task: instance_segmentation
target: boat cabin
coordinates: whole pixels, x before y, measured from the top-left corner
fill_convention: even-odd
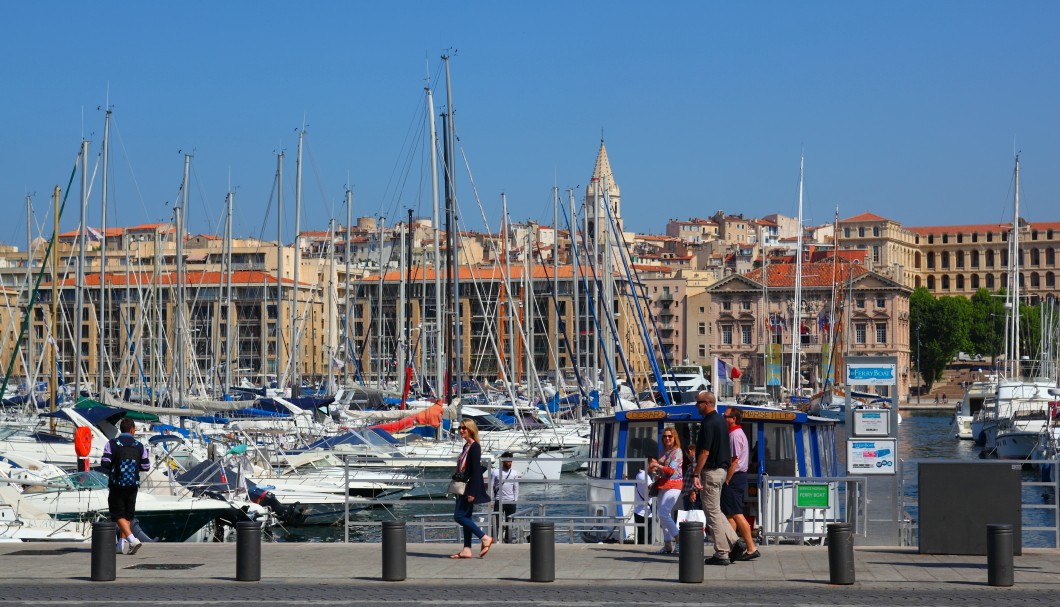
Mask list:
[[[694,403],[618,412],[613,415],[591,419],[590,493],[593,503],[612,501],[616,503],[615,509],[595,505],[593,515],[624,516],[631,512],[636,498],[636,475],[646,464],[646,457],[660,455],[662,430],[672,425],[679,436],[682,449],[695,442],[702,417]],[[758,509],[758,497],[765,476],[807,478],[837,477],[840,473],[835,432],[836,422],[799,411],[755,406],[737,406],[743,412],[742,428],[749,439],[748,489],[744,499],[748,521],[762,520]],[[737,407],[734,403],[718,403],[718,413],[723,414],[728,407]]]

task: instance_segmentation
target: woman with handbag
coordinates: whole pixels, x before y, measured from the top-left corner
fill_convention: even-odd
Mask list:
[[[479,538],[481,543],[479,558],[484,558],[493,544],[493,538],[485,534],[473,519],[474,504],[489,504],[489,497],[486,492],[481,465],[481,452],[477,424],[472,420],[462,420],[459,426],[459,432],[465,443],[458,460],[450,492],[455,494],[454,520],[463,527],[464,548],[459,552],[449,556],[454,559],[472,558],[472,536]]]
[[[674,517],[678,499],[683,487],[683,455],[679,437],[675,429],[671,426],[666,426],[662,435],[664,452],[656,463],[653,471],[657,478],[656,485],[658,492],[657,502],[659,506],[656,510],[660,525],[663,531],[664,547],[656,553],[661,554],[670,554],[674,552],[674,541],[679,535],[679,530]]]

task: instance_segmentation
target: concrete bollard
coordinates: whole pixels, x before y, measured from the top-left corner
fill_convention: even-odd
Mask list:
[[[407,548],[406,526],[404,521],[383,521],[382,526],[382,581],[405,581],[407,573]]]
[[[260,581],[261,577],[261,523],[257,521],[241,521],[236,524],[237,537],[236,564],[236,581]]]
[[[91,581],[114,581],[116,577],[116,554],[117,526],[115,522],[109,521],[100,521],[92,523],[91,556]]]
[[[1013,552],[1014,533],[1012,524],[987,524],[987,533],[988,586],[1010,587],[1014,585]]]
[[[679,583],[702,583],[704,578],[704,540],[703,523],[697,521],[680,523],[679,540]]]
[[[853,547],[853,538],[852,527],[850,523],[832,523],[827,525],[828,558],[829,568],[830,584],[839,585],[849,585],[855,583],[855,573]]]
[[[548,522],[531,522],[531,582],[553,582],[555,578],[555,540],[554,523]]]

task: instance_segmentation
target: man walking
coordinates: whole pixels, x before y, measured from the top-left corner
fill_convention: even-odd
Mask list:
[[[132,419],[122,418],[119,427],[121,434],[107,442],[99,466],[108,474],[109,484],[108,505],[112,519],[117,523],[120,535],[117,548],[121,554],[134,554],[140,549],[142,542],[132,533],[131,524],[135,514],[137,492],[140,484],[140,472],[150,470],[150,462],[147,447],[135,438],[135,425]]]
[[[720,510],[721,488],[725,480],[730,460],[730,454],[726,423],[717,412],[715,395],[709,391],[700,391],[696,402],[698,410],[703,417],[696,440],[697,456],[694,485],[696,490],[700,492],[702,505],[714,540],[714,555],[705,560],[705,564],[725,566],[731,564],[730,555],[738,538]],[[743,554],[737,549],[732,558],[739,559]]]
[[[751,527],[744,514],[744,496],[747,485],[746,473],[749,461],[749,451],[747,438],[742,428],[742,411],[735,407],[727,407],[724,417],[727,424],[731,456],[725,484],[722,488],[721,508],[728,521],[742,539],[742,544],[737,544],[744,553],[738,560],[752,560],[759,557],[760,553],[753,540]]]
[[[513,452],[504,452],[501,456],[501,467],[491,469],[491,476],[495,506],[497,512],[498,530],[503,529],[503,543],[510,543],[510,528],[508,524],[512,515],[516,512],[519,495],[519,481],[522,475],[513,468],[512,458]]]

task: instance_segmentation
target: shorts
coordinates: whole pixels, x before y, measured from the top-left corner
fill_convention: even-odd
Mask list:
[[[136,502],[138,487],[112,487],[109,489],[108,504],[111,520],[125,519],[131,521],[135,517]]]
[[[747,485],[746,472],[737,472],[733,474],[730,483],[722,486],[721,497],[721,511],[726,517],[730,517],[744,513],[744,497]]]

